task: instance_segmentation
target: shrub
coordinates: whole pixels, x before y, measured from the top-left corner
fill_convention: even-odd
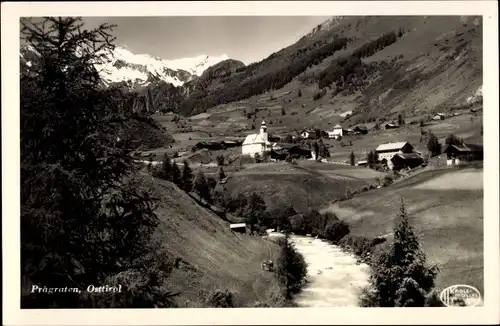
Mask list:
[[[325,229],[324,234],[325,238],[330,241],[334,244],[337,244],[342,238],[350,233],[350,229],[348,224],[345,221],[341,220],[337,220],[329,223]]]
[[[305,232],[305,219],[303,214],[297,214],[289,217],[290,227],[290,231],[299,234],[304,234]]]
[[[220,154],[218,155],[217,155],[216,159],[217,165],[222,166],[226,165],[225,164],[225,156],[221,154]]]
[[[358,236],[348,235],[339,240],[338,244],[343,247],[350,247],[354,254],[360,257],[366,257],[371,251],[372,246],[372,242],[369,238],[362,236]]]
[[[234,297],[233,293],[226,289],[222,290],[214,290],[209,293],[207,298],[206,300],[206,304],[211,307],[218,308],[230,308],[234,307]]]
[[[394,182],[393,177],[392,177],[388,175],[386,175],[385,177],[384,175],[383,183],[383,187],[386,187],[390,185]]]
[[[299,292],[304,283],[304,280],[307,274],[307,265],[303,257],[294,247],[289,239],[289,235],[287,234],[281,245],[280,252],[277,260],[276,269],[276,274],[279,284],[284,288],[284,295],[287,300],[291,299],[292,295]]]
[[[345,197],[343,197],[347,200],[352,198],[354,194],[352,190],[351,189],[347,187],[345,191]]]

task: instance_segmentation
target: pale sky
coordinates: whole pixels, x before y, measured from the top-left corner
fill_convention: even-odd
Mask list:
[[[330,18],[323,16],[200,16],[198,17],[85,17],[84,21],[89,28],[93,28],[104,22],[117,25],[113,34],[117,38],[115,45],[123,47],[136,54],[149,54],[167,60],[197,56],[203,54],[214,56],[226,54],[232,59],[239,60],[247,64],[261,60],[273,53],[296,42],[315,27]]]

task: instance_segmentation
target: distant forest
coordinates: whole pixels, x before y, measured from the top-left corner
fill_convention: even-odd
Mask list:
[[[269,65],[269,61],[277,57],[276,53],[260,62],[244,67],[238,68],[230,78],[226,78],[224,88],[214,92],[210,92],[203,88],[196,91],[187,99],[182,102],[179,107],[179,113],[187,116],[204,112],[209,108],[219,105],[241,100],[273,90],[282,88],[296,77],[308,69],[318,64],[338,51],[346,48],[352,39],[345,37],[337,37],[329,42],[325,40],[316,42],[295,52],[285,65],[277,69],[262,73],[263,67]],[[356,87],[361,87],[366,84],[366,79],[370,71],[370,66],[362,63],[361,59],[372,55],[384,48],[394,43],[403,35],[403,31],[390,32],[364,44],[355,50],[349,55],[334,60],[316,79],[321,88],[334,87],[334,95],[346,89],[352,89]]]

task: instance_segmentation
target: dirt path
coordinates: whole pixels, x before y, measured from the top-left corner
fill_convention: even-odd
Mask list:
[[[336,307],[349,306],[353,307],[358,306],[358,298],[361,288],[367,285],[370,270],[366,264],[357,264],[356,258],[352,255],[344,252],[338,247],[327,243],[321,240],[308,237],[298,236],[293,235],[291,239],[295,245],[296,249],[303,255],[308,265],[308,283],[301,294],[297,296],[296,301],[299,306],[304,307]]]

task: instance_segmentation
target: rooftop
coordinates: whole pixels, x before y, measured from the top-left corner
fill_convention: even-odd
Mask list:
[[[253,134],[247,135],[243,143],[243,145],[261,143],[271,144],[269,141],[265,142],[262,134],[258,133],[257,134]]]
[[[399,153],[394,156],[394,157],[398,156],[404,159],[422,159],[422,157],[416,153],[405,153],[403,154]]]
[[[398,150],[404,147],[408,142],[403,142],[387,143],[379,145],[376,149],[376,151],[396,150]]]
[[[463,144],[463,146],[454,145],[450,145],[445,148],[444,152],[445,152],[449,149],[448,148],[452,147],[462,152],[478,152],[483,151],[483,145],[479,144]]]

